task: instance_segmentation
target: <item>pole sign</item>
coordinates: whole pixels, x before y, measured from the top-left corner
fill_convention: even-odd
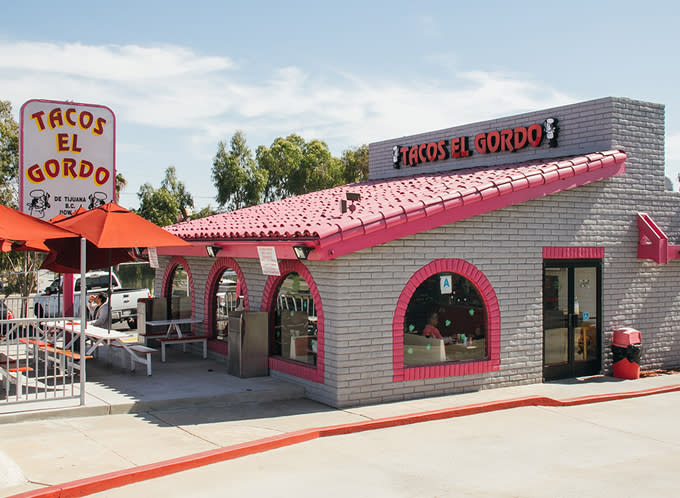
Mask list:
[[[42,219],[50,219],[60,214],[67,216],[80,207],[91,209],[115,200],[115,117],[110,108],[98,105],[35,99],[28,101],[22,106],[20,116],[20,163],[19,194],[21,211]]]

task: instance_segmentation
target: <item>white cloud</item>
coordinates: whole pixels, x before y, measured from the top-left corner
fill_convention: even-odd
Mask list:
[[[474,71],[456,73],[451,67],[447,68],[450,78],[444,80],[395,78],[378,81],[345,72],[309,74],[300,68],[291,66],[274,69],[266,79],[256,81],[227,57],[207,56],[182,47],[168,45],[151,47],[20,42],[0,42],[0,97],[11,101],[17,110],[23,102],[32,98],[70,100],[107,105],[117,114],[118,126],[140,125],[157,129],[178,129],[191,135],[191,146],[198,158],[213,157],[217,140],[229,138],[237,128],[264,140],[297,132],[307,139],[318,138],[342,148],[394,137],[570,102],[574,99],[521,76]]]

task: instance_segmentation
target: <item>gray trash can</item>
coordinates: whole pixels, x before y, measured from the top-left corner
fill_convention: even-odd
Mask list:
[[[229,313],[228,330],[228,374],[243,378],[268,375],[268,313],[251,311],[233,311]]]

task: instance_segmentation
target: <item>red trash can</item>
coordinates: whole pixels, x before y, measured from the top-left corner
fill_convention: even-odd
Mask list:
[[[614,377],[622,379],[640,379],[641,334],[640,331],[630,328],[622,328],[614,331],[611,347],[614,361],[613,366],[613,373]]]

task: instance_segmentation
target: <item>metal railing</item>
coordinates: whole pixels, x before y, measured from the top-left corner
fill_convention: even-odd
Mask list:
[[[55,323],[73,321],[73,318],[50,318],[51,326],[47,326],[44,318],[34,317],[32,298],[11,297],[2,300],[4,307],[0,307],[0,404],[9,404],[60,399],[79,398],[84,405],[84,385],[86,362],[84,355],[80,356],[75,349],[69,349],[71,342],[79,342],[79,336],[74,338],[66,334],[56,332]]]

